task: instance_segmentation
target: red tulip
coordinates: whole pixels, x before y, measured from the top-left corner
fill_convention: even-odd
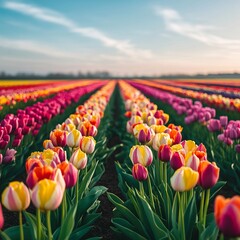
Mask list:
[[[204,189],[208,189],[214,186],[218,180],[219,178],[219,174],[220,170],[217,166],[215,162],[212,163],[208,161],[201,161],[198,168],[199,176],[199,185]]]
[[[215,220],[217,224],[218,227],[223,234],[228,237],[240,237],[240,196],[234,196],[234,197],[230,199],[225,199],[222,195],[221,197],[220,195],[216,197],[214,205],[214,210]]]
[[[132,169],[132,174],[135,179],[139,181],[143,181],[147,179],[148,175],[148,171],[147,168],[142,165],[138,163],[136,165],[135,163]]]

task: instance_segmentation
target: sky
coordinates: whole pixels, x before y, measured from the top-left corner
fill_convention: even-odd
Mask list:
[[[43,0],[39,1],[27,0],[0,0],[0,71],[14,74],[18,72],[39,73],[43,74],[51,72],[57,72],[72,73],[92,71],[108,71],[115,75],[136,75],[183,74],[240,72],[240,20],[239,15],[240,1],[232,0],[204,0],[200,1],[184,0],[95,0]]]

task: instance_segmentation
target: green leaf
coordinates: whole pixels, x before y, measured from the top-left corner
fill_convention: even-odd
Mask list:
[[[59,237],[58,239],[60,240],[64,239],[68,239],[71,234],[72,231],[74,227],[75,222],[75,218],[77,207],[77,205],[73,205],[69,210],[60,228],[61,228],[60,232]]]
[[[92,229],[92,226],[87,226],[89,227],[81,228],[80,228],[74,231],[71,235],[69,239],[72,240],[78,240],[80,239]]]
[[[112,220],[112,223],[124,234],[131,239],[138,240],[145,240],[148,239],[144,237],[137,233],[135,229],[134,231],[134,228],[129,222],[124,219],[120,218],[116,218]]]
[[[215,185],[215,186],[211,188],[210,197],[210,201],[217,193],[226,183],[227,182],[222,181],[218,181]]]
[[[37,222],[36,217],[32,214],[25,211],[23,211],[24,217],[25,215],[26,222],[29,226],[30,230],[30,232],[32,239],[36,239],[37,237]]]
[[[187,235],[189,239],[191,239],[194,226],[196,222],[197,210],[195,194],[194,194],[192,198],[188,204],[188,205],[184,214],[185,229],[186,237]]]
[[[112,203],[125,219],[126,219],[134,226],[136,226],[138,231],[141,235],[146,236],[146,238],[150,239],[150,237],[147,232],[147,231],[144,226],[142,222],[140,221],[138,217],[133,214],[128,208],[124,206],[124,202],[119,198],[115,195],[111,193],[108,193],[108,198],[111,203],[112,201]]]
[[[4,232],[0,230],[0,235],[2,240],[11,240],[11,238]]]
[[[20,238],[20,230],[19,226],[13,226],[15,227],[11,227],[5,230],[4,233],[8,235],[11,240],[19,240]],[[24,236],[24,240],[32,240],[32,237],[28,234],[29,232],[29,227],[28,227],[24,225],[23,226]]]

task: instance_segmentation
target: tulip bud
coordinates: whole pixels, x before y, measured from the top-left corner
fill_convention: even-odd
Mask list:
[[[226,127],[228,123],[228,116],[220,116],[220,123],[223,128],[227,128]]]
[[[215,162],[211,163],[208,161],[201,161],[198,169],[199,175],[199,184],[203,189],[207,189],[211,188],[217,183],[219,176],[220,169],[217,166]]]
[[[221,128],[220,120],[216,119],[210,119],[207,127],[210,132],[212,132],[219,131]]]
[[[78,148],[72,155],[70,159],[70,161],[78,170],[83,169],[86,167],[87,163],[87,157],[86,153],[85,153]]]
[[[9,147],[6,151],[5,156],[3,158],[3,163],[9,163],[13,161],[15,161],[15,155],[17,152],[17,151],[13,149],[9,149]]]
[[[83,138],[81,140],[79,145],[81,150],[86,153],[89,154],[93,153],[95,149],[96,142],[94,138],[90,136],[83,136]]]
[[[170,158],[172,153],[171,149],[169,145],[161,145],[159,148],[158,152],[158,156],[159,160],[165,162],[169,162],[170,160]]]
[[[62,147],[66,146],[67,137],[67,133],[66,131],[58,130],[59,129],[52,131],[50,134],[50,139],[52,142],[54,146],[58,146]]]
[[[54,180],[55,174],[55,173],[54,169],[50,166],[44,166],[40,167],[36,167],[31,171],[29,173],[27,177],[26,182],[28,186],[28,187],[32,189],[36,184],[38,182],[43,179],[49,179]]]
[[[174,152],[171,157],[170,160],[170,166],[175,170],[176,170],[182,167],[183,165],[184,167],[185,161],[183,155],[179,152]]]
[[[170,135],[167,133],[157,133],[153,138],[153,142],[152,147],[153,145],[154,150],[158,151],[159,147],[162,145],[170,145],[172,144],[172,140],[170,139]]]
[[[27,174],[36,167],[42,167],[44,166],[42,161],[38,158],[33,158],[29,157],[26,162],[25,165],[26,170]]]
[[[58,156],[61,162],[66,161],[67,160],[67,156],[66,152],[63,148],[59,147],[56,147],[52,148],[53,151],[58,154]]]
[[[214,204],[214,214],[216,223],[221,232],[227,237],[232,238],[236,237],[240,237],[240,220],[239,215],[240,217],[240,196],[234,196],[234,197],[230,199],[226,199],[222,196],[220,195],[216,197]]]
[[[173,143],[173,144],[177,144],[181,142],[182,138],[181,132],[175,129],[172,129],[170,132],[170,138],[172,139]]]
[[[132,170],[132,174],[134,178],[135,179],[139,181],[143,181],[147,179],[148,175],[148,171],[146,167],[145,167],[139,163],[135,164],[134,163]]]
[[[54,146],[51,140],[44,140],[43,145],[44,149],[50,149],[54,148]]]
[[[89,122],[88,121],[86,122],[82,122],[84,123],[80,124],[79,129],[82,135],[85,136],[93,136],[93,137],[97,135],[97,128]]]
[[[60,163],[60,160],[58,154],[51,149],[45,149],[41,154],[41,158],[46,165],[51,165],[52,167],[56,167],[56,165]]]
[[[133,164],[135,164],[139,163],[144,166],[150,166],[153,160],[153,155],[151,150],[148,146],[144,145],[135,145],[137,146],[133,146],[130,151],[129,156]]]
[[[23,184],[25,183],[21,182],[13,181],[15,182],[10,182],[8,187],[6,188],[5,189],[2,194],[2,203],[8,210],[13,211],[20,211],[24,210],[29,207],[30,202],[30,198],[28,188]]]
[[[43,179],[37,183],[31,192],[31,198],[33,203],[35,207],[40,209],[41,210],[54,210],[58,208],[62,201],[64,190],[63,192],[62,188],[58,182],[51,180],[47,179]]]
[[[72,131],[68,133],[67,138],[67,146],[72,148],[77,147],[79,146],[81,138],[82,138],[82,136],[81,132],[76,129],[73,129]]]
[[[181,191],[179,192],[187,191],[195,187],[198,181],[199,175],[199,173],[195,171],[188,167],[182,167],[178,169],[171,178],[170,180],[172,188],[176,191]]]
[[[78,179],[78,171],[76,167],[71,163],[66,161],[65,161],[61,163],[56,166],[60,169],[64,179],[66,186],[66,188],[70,188],[74,186],[76,183]]]

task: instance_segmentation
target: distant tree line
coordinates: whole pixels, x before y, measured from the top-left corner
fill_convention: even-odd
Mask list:
[[[97,79],[95,78],[102,79],[107,79],[124,78],[131,79],[135,78],[144,79],[154,79],[158,78],[167,79],[189,79],[193,78],[197,79],[206,78],[217,78],[221,79],[232,78],[240,78],[240,73],[230,73],[208,74],[203,74],[189,75],[185,74],[163,75],[133,75],[115,76],[109,72],[107,71],[85,72],[87,73],[79,72],[77,74],[71,73],[65,73],[57,72],[45,74],[41,74],[31,73],[21,72],[14,74],[10,74],[3,71],[1,72],[0,73],[0,78],[1,80],[5,80],[38,79],[51,79],[55,80],[62,79]]]

